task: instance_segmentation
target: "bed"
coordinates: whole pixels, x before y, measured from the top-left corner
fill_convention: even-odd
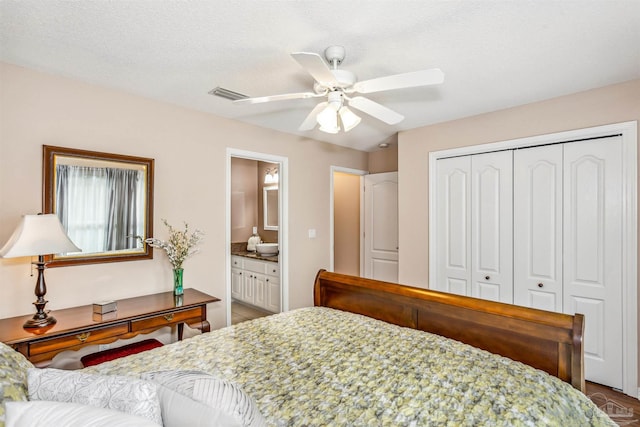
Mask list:
[[[329,272],[322,270],[315,276],[314,305],[216,330],[179,342],[84,369],[81,373],[135,378],[156,373],[179,372],[201,373],[233,384],[249,395],[268,426],[376,425],[384,426],[425,425],[504,425],[611,426],[616,425],[582,393],[584,385],[582,337],[584,320],[581,315],[572,316],[527,309]]]

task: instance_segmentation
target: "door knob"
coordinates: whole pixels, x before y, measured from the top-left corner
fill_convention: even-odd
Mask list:
[[[536,285],[540,288],[542,288],[544,286],[543,283],[539,283]]]
[[[485,275],[485,280],[490,280],[490,276],[488,274],[486,277]]]

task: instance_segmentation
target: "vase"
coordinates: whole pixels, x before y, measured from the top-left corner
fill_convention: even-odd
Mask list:
[[[184,295],[174,295],[174,306],[177,307],[182,307],[183,305],[183,299]]]
[[[175,268],[174,270],[173,268],[174,288],[174,295],[182,295],[183,293],[183,268]]]

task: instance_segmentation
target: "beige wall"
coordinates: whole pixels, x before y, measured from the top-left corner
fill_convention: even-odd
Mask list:
[[[393,172],[398,171],[398,144],[393,144],[386,148],[373,151],[369,153],[368,168],[369,173],[376,173]]]
[[[334,172],[334,272],[360,276],[360,176],[348,173]]]
[[[246,242],[252,234],[252,227],[258,225],[258,187],[257,183],[258,167],[257,161],[235,157],[231,159],[231,242]]]
[[[267,170],[277,166],[277,164],[242,158],[232,157],[231,162],[231,242],[246,242],[253,233],[253,226],[257,227],[258,234],[264,242],[278,242],[278,231],[264,230],[263,188],[270,185],[264,185],[264,177]]]
[[[41,161],[43,144],[142,156],[155,158],[155,236],[161,238],[167,237],[160,218],[165,218],[173,225],[184,221],[207,232],[201,252],[185,262],[185,284],[226,300],[225,289],[225,193],[226,147],[287,157],[289,162],[289,222],[290,308],[312,305],[313,280],[318,269],[329,267],[329,228],[330,166],[335,165],[347,168],[367,169],[367,153],[277,132],[100,87],[0,63],[0,245],[7,240],[23,214],[41,212]],[[53,310],[106,299],[116,299],[171,290],[171,269],[164,253],[156,250],[153,260],[56,268],[46,270],[48,308]],[[33,313],[35,276],[31,278],[29,258],[0,259],[0,318]],[[209,315],[214,329],[223,326],[225,319],[224,303],[210,304]],[[317,229],[317,239],[308,239],[308,228]]]

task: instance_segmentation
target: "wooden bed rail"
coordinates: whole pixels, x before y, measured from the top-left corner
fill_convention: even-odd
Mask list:
[[[547,372],[571,384],[581,391],[585,392],[583,339],[584,327],[584,318],[582,314],[569,315],[550,312],[402,285],[319,270],[314,287],[314,305],[328,307],[361,314],[398,325],[430,332],[457,340],[474,346],[527,364]]]

